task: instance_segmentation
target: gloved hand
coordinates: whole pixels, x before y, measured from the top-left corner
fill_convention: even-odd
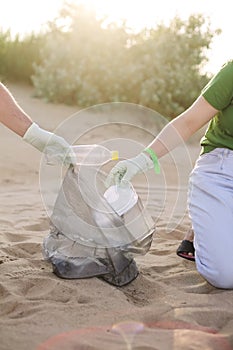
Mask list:
[[[76,161],[76,157],[70,145],[61,137],[51,132],[45,130],[41,128],[34,122],[28,129],[24,135],[23,140],[30,144],[40,151],[44,153],[47,157],[55,160],[60,163],[68,166],[71,164],[75,165]]]
[[[118,184],[124,185],[128,184],[135,175],[146,171],[150,169],[154,168],[154,163],[150,157],[144,153],[143,152],[136,156],[136,157],[121,161],[116,164],[109,173],[105,182],[106,187],[110,187],[108,186],[115,184],[120,185]]]

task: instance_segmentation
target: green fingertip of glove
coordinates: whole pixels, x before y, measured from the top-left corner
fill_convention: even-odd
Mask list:
[[[143,150],[145,151],[143,152],[147,152],[150,156],[153,162],[154,166],[154,170],[156,174],[159,174],[160,172],[160,167],[157,155],[155,153],[151,148],[147,148]]]

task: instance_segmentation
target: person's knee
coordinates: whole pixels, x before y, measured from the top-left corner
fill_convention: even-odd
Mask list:
[[[217,288],[226,289],[233,289],[233,266],[222,267],[218,266],[212,266],[211,268],[203,265],[197,264],[197,268],[200,274],[212,285]]]

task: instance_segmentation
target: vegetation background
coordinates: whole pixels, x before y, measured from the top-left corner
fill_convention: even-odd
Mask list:
[[[220,29],[211,29],[211,23],[201,14],[192,15],[185,21],[176,16],[168,25],[161,23],[152,29],[144,29],[136,33],[123,22],[119,24],[109,23],[108,18],[98,18],[95,12],[87,11],[83,6],[72,3],[65,3],[57,18],[48,24],[48,28],[46,32],[13,37],[10,31],[0,31],[0,77],[3,82],[12,81],[23,82],[34,86],[35,96],[51,101],[85,107],[102,103],[113,102],[127,102],[139,104],[157,111],[168,119],[172,119],[189,106],[199,94],[201,90],[210,78],[203,70],[213,38],[220,33]]]

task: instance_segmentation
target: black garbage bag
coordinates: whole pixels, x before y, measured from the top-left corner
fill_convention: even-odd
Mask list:
[[[74,171],[73,166],[69,168],[65,176],[54,206],[51,218],[51,226],[49,234],[44,240],[43,245],[43,253],[45,258],[52,264],[54,273],[61,278],[72,279],[86,278],[96,276],[103,279],[107,282],[116,286],[122,286],[127,284],[134,280],[138,274],[138,270],[134,258],[136,254],[144,254],[149,250],[155,230],[155,226],[154,222],[143,206],[139,197],[136,204],[127,212],[120,216],[115,212],[106,200],[103,195],[106,189],[104,185],[105,174],[96,171],[95,167],[83,167],[78,170]]]

